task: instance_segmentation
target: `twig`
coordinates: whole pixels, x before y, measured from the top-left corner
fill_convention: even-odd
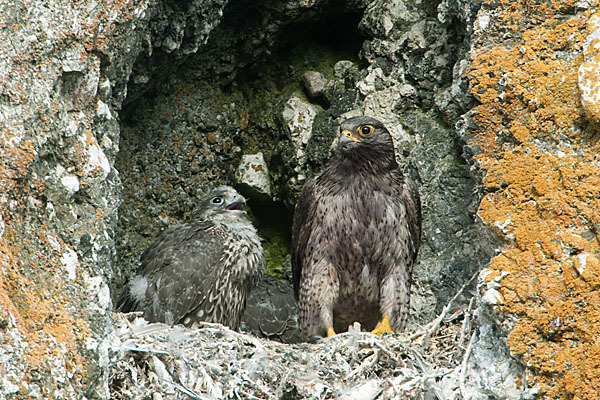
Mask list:
[[[178,390],[180,391],[189,397],[196,400],[211,400],[216,399],[212,396],[208,396],[203,394],[199,394],[183,385],[180,382],[179,384],[174,382],[166,381],[165,382],[169,384],[170,384]]]
[[[389,357],[397,363],[398,363],[398,359],[394,353],[393,353],[389,350],[382,344],[377,341],[374,344],[380,349]]]
[[[151,345],[145,344],[147,345],[139,345],[134,339],[130,339],[123,343],[122,347],[124,351],[133,352],[147,353],[152,354],[166,355],[170,355],[171,353],[167,351],[161,349],[149,347]],[[132,342],[133,344],[129,343]]]
[[[198,323],[198,329],[206,331],[210,331],[229,334],[243,340],[245,344],[248,343],[262,350],[263,346],[259,339],[247,334],[241,333],[233,330],[223,325],[217,323],[203,322]]]
[[[140,314],[140,318],[143,314],[143,312],[133,312],[129,314],[122,314],[122,318],[121,318],[126,324],[129,330],[130,335],[135,337],[136,338],[140,338],[140,336],[134,331],[134,327],[133,326],[132,321],[128,320],[130,315],[135,315],[137,319],[138,315],[136,314]],[[113,316],[113,321],[115,318],[113,314]]]
[[[393,391],[393,395],[395,395],[397,396],[400,392],[398,387],[391,378],[386,378],[385,381],[392,389]]]
[[[471,315],[474,304],[474,302],[475,298],[471,298],[469,305],[466,312],[465,311],[465,316],[462,324],[461,331],[459,339],[458,344],[459,347],[463,347],[463,345],[466,339],[466,337],[468,333],[471,329]]]
[[[434,323],[426,330],[428,337],[435,335],[442,321],[446,315],[450,311],[451,307],[455,301],[462,293],[467,286],[480,274],[478,270],[460,289],[443,309],[441,314],[433,321]]]
[[[241,378],[255,388],[259,390],[265,395],[269,398],[273,397],[273,394],[269,391],[270,390],[263,385],[261,385],[258,381],[254,381],[248,377],[246,373],[245,372],[241,374]]]
[[[241,389],[239,389],[241,393],[248,397],[249,398],[259,400],[264,400],[264,399],[257,397],[252,394]],[[238,395],[238,399],[239,397],[240,399],[239,394],[235,393]]]
[[[472,349],[473,342],[477,333],[474,331],[472,334],[466,350],[461,364],[460,377],[460,382],[459,380],[461,394],[463,399],[469,399],[466,394],[466,387],[465,383],[466,379],[466,375],[468,367],[468,360],[470,356]]]
[[[409,336],[408,340],[411,341],[421,336],[426,336],[426,338],[431,338],[438,330],[442,321],[449,312],[455,300],[461,295],[464,290],[478,275],[480,271],[477,271],[459,290],[443,309],[439,316],[432,321],[427,324],[416,332]]]
[[[242,400],[238,392],[238,388],[234,387],[232,391],[235,396],[238,400]]]
[[[275,398],[280,399],[283,397],[284,390],[286,385],[289,373],[290,372],[284,372],[283,376],[281,377],[280,382],[276,390],[275,394]]]
[[[164,384],[170,385],[176,389],[183,393],[189,397],[196,400],[210,400],[215,399],[211,396],[207,396],[199,394],[180,383],[182,382],[175,382],[175,378],[167,368],[163,361],[155,356],[151,356],[149,364],[152,369],[158,380],[158,385],[161,386]]]
[[[369,370],[376,364],[379,359],[379,355],[380,351],[377,349],[375,349],[373,354],[366,358],[360,365],[344,378],[344,380],[348,380],[365,372],[363,371]]]
[[[412,357],[416,362],[420,369],[425,373],[429,373],[430,369],[426,362],[424,360],[420,353],[419,353],[415,350],[411,348],[412,356]]]

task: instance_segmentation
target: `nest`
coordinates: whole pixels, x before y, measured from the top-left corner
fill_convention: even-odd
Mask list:
[[[361,400],[380,399],[434,399],[465,398],[465,377],[472,341],[475,336],[473,324],[473,298],[469,303],[450,313],[452,302],[430,323],[414,331],[380,337],[354,329],[314,343],[284,344],[237,332],[219,324],[204,323],[197,329],[146,322],[138,313],[114,314],[115,330],[112,346],[110,384],[112,398],[117,400],[134,399],[328,399],[340,398]]]

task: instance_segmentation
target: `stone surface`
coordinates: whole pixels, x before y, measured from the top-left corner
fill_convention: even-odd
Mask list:
[[[247,191],[252,191],[257,196],[265,196],[269,197],[271,195],[269,171],[261,151],[255,154],[247,154],[243,155],[236,171],[236,176],[238,183],[245,186]]]
[[[297,162],[301,165],[305,163],[307,159],[306,151],[306,147],[311,136],[313,124],[317,112],[316,107],[295,96],[291,96],[286,102],[282,114],[283,119],[286,123],[291,140],[295,150],[295,155]],[[296,178],[300,184],[307,178],[303,174]],[[300,172],[301,168],[297,166],[296,171]]]
[[[328,160],[341,118],[365,112],[383,120],[393,133],[400,165],[418,183],[423,200],[424,228],[420,258],[414,274],[410,327],[411,331],[442,313],[469,324],[455,332],[453,364],[424,366],[394,338],[362,347],[339,338],[338,355],[322,345],[307,346],[312,355],[335,360],[332,378],[285,380],[251,386],[274,371],[225,371],[245,380],[241,387],[258,397],[291,389],[290,399],[333,393],[359,398],[380,395],[428,398],[527,398],[536,395],[552,398],[595,398],[600,363],[594,334],[598,331],[599,200],[597,122],[597,1],[545,0],[529,7],[506,0],[420,2],[392,0],[251,2],[218,0],[54,3],[35,1],[0,2],[0,25],[6,34],[0,38],[0,204],[0,361],[2,365],[0,397],[65,398],[108,398],[111,296],[115,296],[137,265],[141,252],[165,226],[186,220],[198,196],[213,185],[236,182],[236,169],[244,155],[261,153],[270,175],[270,195],[249,199],[264,240],[269,270],[280,271],[288,252],[290,215],[304,180]],[[303,348],[276,346],[218,330],[225,337],[233,336],[301,371]],[[112,358],[119,371],[134,371],[148,361],[151,381],[164,372],[159,354],[140,359],[121,352],[127,358]],[[317,99],[303,97],[302,73],[316,70],[326,81]],[[373,375],[349,387],[342,377],[344,365],[357,366],[355,355]],[[200,370],[203,397],[234,394],[210,383],[218,369]],[[380,345],[422,366],[405,372],[397,356],[373,357]],[[240,345],[216,363],[251,355],[255,351]],[[472,283],[450,300],[490,259],[476,289]],[[174,334],[170,337],[208,335],[204,340],[215,341],[212,330]],[[179,389],[161,384],[156,396],[169,397]],[[197,367],[214,346],[193,355]]]
[[[109,1],[91,8],[86,3],[71,4],[14,1],[0,3],[0,23],[3,33],[0,39],[0,175],[2,222],[0,236],[0,299],[2,382],[0,389],[0,398],[108,398],[108,356],[106,339],[110,331],[109,313],[111,306],[108,285],[115,253],[114,238],[120,195],[120,183],[117,171],[112,166],[118,148],[119,125],[110,115],[116,111],[108,82],[107,54],[112,51],[124,53],[126,45],[136,43],[141,33],[134,30],[136,24],[148,24],[147,2],[125,5]],[[124,87],[127,76],[112,74],[114,88]]]
[[[583,51],[584,59],[578,70],[578,85],[581,97],[581,102],[584,110],[588,118],[596,124],[600,119],[600,84],[598,77],[600,70],[600,54],[598,49],[600,41],[600,14],[596,13],[589,17],[586,23],[586,29],[588,33],[583,44]]]
[[[306,71],[302,76],[302,80],[307,92],[310,97],[314,98],[319,96],[322,94],[327,82],[323,75],[317,71]]]
[[[0,37],[0,179],[1,194],[0,243],[0,359],[2,363],[0,398],[108,398],[108,338],[111,328],[109,313],[112,307],[109,287],[116,254],[114,241],[121,195],[121,182],[113,161],[119,149],[120,127],[117,118],[122,102],[127,97],[127,86],[134,63],[142,51],[152,52],[153,44],[164,41],[165,36],[155,30],[159,20],[175,20],[184,14],[155,1],[119,2],[80,2],[76,4],[40,1],[28,2],[0,2],[0,25],[4,34]],[[205,37],[219,20],[193,22]],[[195,2],[194,12],[220,13],[208,2]],[[183,30],[186,25],[184,18],[179,25]],[[189,32],[185,40],[197,37]],[[173,42],[182,43],[182,35]]]

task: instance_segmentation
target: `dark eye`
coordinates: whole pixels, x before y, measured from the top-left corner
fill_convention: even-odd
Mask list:
[[[374,127],[371,125],[362,125],[364,126],[360,126],[358,132],[359,130],[360,135],[364,137],[367,137],[373,134],[374,132]]]
[[[220,197],[214,197],[213,199],[212,197],[211,203],[214,204],[219,204],[223,203],[223,199]]]

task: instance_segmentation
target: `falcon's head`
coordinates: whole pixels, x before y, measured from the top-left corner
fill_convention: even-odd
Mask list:
[[[394,152],[394,147],[391,135],[381,121],[364,115],[347,119],[340,124],[339,154],[344,158],[352,159],[354,163],[364,161],[368,162],[369,165],[374,164],[378,164],[386,168],[396,168]]]
[[[246,218],[246,213],[243,209],[246,203],[245,198],[230,186],[221,186],[214,189],[200,199],[198,206],[193,214],[192,220],[212,220],[233,219],[241,217]]]
[[[339,149],[343,152],[353,151],[359,149],[366,149],[374,147],[391,147],[393,150],[393,144],[391,136],[385,127],[382,122],[371,117],[365,116],[359,116],[347,119],[340,124],[340,131],[341,135],[339,143]]]

